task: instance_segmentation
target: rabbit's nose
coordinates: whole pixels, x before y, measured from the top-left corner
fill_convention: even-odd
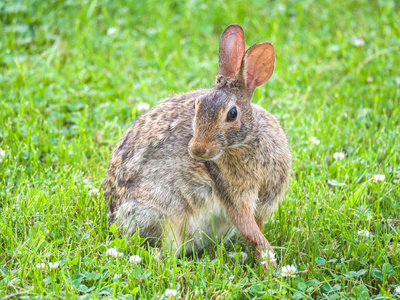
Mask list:
[[[190,154],[195,157],[197,158],[201,158],[207,151],[207,148],[203,146],[196,144],[198,145],[194,144],[196,145],[191,145],[191,147],[189,147]]]
[[[201,159],[208,160],[212,159],[216,157],[218,153],[218,148],[216,147],[211,146],[207,145],[207,146],[201,144],[195,143],[191,143],[189,146],[189,152],[192,157],[196,159]]]

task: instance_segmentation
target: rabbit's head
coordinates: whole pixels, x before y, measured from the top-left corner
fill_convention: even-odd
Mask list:
[[[256,123],[252,110],[251,101],[255,88],[267,82],[274,70],[275,59],[274,46],[268,42],[255,44],[245,52],[245,43],[243,29],[238,25],[234,24],[227,27],[222,34],[220,40],[218,73],[215,86],[205,94],[196,99],[194,117],[192,124],[194,133],[189,145],[189,153],[193,158],[205,160],[215,160],[223,153],[224,149],[238,147],[248,138],[252,136]]]

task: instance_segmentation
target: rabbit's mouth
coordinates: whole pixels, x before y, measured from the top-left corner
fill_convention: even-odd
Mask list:
[[[188,151],[191,157],[198,160],[203,160],[205,161],[214,160],[218,159],[221,155],[222,154],[222,150],[218,147],[213,146],[205,147],[199,144],[195,143],[191,143],[189,146]]]
[[[222,152],[220,152],[214,157],[210,158],[198,157],[191,155],[190,156],[195,159],[197,160],[206,161],[212,161],[216,160],[220,158],[222,154]]]

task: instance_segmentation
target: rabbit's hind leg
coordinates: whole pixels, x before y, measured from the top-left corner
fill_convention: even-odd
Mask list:
[[[162,224],[163,217],[160,211],[141,202],[135,199],[131,199],[120,205],[120,206],[109,218],[110,222],[119,225],[120,232],[124,231],[125,234],[130,235],[134,235],[139,230],[140,237],[146,239],[146,243],[153,246],[159,241],[160,241],[163,235]]]

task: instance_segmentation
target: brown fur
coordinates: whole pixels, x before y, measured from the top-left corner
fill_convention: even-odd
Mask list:
[[[108,204],[109,223],[119,224],[130,235],[139,230],[142,237],[149,238],[154,245],[160,239],[170,243],[173,249],[185,248],[187,252],[201,249],[203,244],[207,244],[208,236],[213,235],[212,226],[218,239],[233,225],[244,239],[256,248],[257,257],[271,247],[262,233],[264,219],[276,208],[288,185],[291,157],[285,134],[276,119],[259,106],[250,103],[255,88],[269,79],[274,67],[274,54],[272,45],[268,43],[257,44],[244,53],[244,36],[240,25],[230,25],[221,36],[219,71],[214,87],[209,90],[200,90],[173,96],[161,102],[139,118],[124,134],[113,153],[105,181],[105,197]],[[231,122],[226,118],[234,106],[237,111],[237,118]]]

